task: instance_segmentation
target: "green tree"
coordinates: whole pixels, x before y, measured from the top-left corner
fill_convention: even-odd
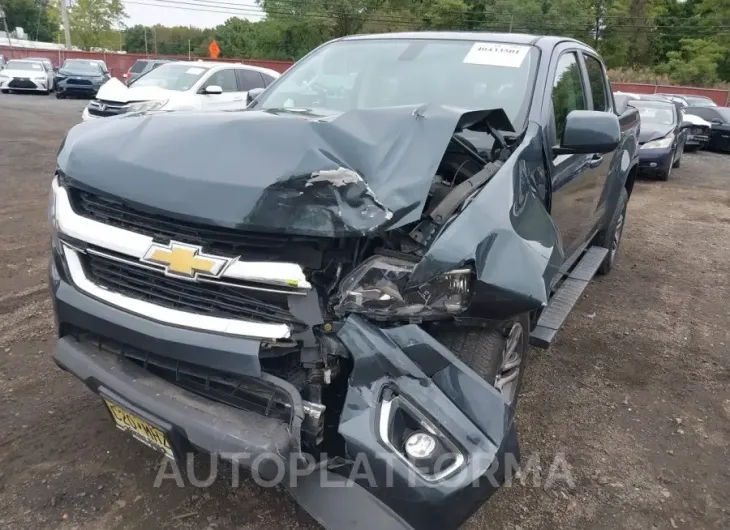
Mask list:
[[[725,48],[713,40],[705,39],[682,39],[680,51],[671,51],[667,53],[667,63],[660,67],[660,71],[668,73],[673,80],[681,84],[695,86],[710,86],[718,80],[718,64],[727,52]]]
[[[5,12],[7,24],[10,31],[14,31],[19,27],[23,28],[28,39],[54,43],[58,34],[60,17],[55,3],[48,0],[0,0],[0,5]]]
[[[113,29],[120,27],[127,16],[120,0],[77,0],[74,6],[70,8],[69,12],[72,43],[86,50],[93,48],[117,48],[119,36]]]

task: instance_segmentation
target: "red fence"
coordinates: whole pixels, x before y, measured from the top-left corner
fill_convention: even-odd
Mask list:
[[[730,106],[730,90],[725,90],[690,87],[678,86],[615,82],[611,82],[613,90],[633,93],[646,94],[665,93],[683,95],[693,95],[709,97],[719,106]]]
[[[74,58],[104,60],[112,75],[121,79],[122,74],[126,73],[134,62],[139,59],[145,59],[155,57],[154,55],[140,54],[129,54],[105,52],[90,52],[60,49],[54,50],[0,46],[0,53],[8,59],[20,59],[28,57],[42,57],[50,59],[56,67],[60,67],[64,60]],[[221,58],[216,61],[241,63],[268,68],[279,72],[283,72],[293,63],[286,61],[247,59],[227,59]],[[176,56],[166,55],[163,57],[184,60],[188,60],[188,56]],[[192,56],[191,60],[199,59]]]

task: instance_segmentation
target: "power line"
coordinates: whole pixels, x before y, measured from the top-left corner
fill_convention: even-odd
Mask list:
[[[164,5],[154,5],[158,7],[170,7],[184,5],[197,7],[202,11],[210,11],[210,7],[219,10],[214,12],[249,15],[253,14],[261,16],[267,14],[280,15],[301,18],[331,19],[331,14],[352,14],[344,11],[332,10],[326,13],[294,13],[270,10],[262,11],[256,8],[242,6],[238,4],[221,0],[150,0]],[[478,20],[472,19],[462,19],[457,22],[478,22],[483,25],[502,25],[507,26],[510,22],[517,23],[517,27],[525,27],[529,25],[570,29],[591,29],[595,24],[595,19],[586,19],[584,23],[576,22],[567,23],[555,22],[545,22],[545,17],[514,17],[510,17],[503,20],[496,19]],[[713,25],[715,26],[636,24],[605,24],[606,28],[662,29],[713,30],[730,30],[730,25]],[[372,15],[362,16],[367,21],[388,23],[399,22],[411,25],[419,21],[419,17],[411,17],[395,16],[377,12]],[[145,2],[138,1],[122,0],[126,3],[132,3],[146,5]],[[535,21],[533,25],[529,23]]]

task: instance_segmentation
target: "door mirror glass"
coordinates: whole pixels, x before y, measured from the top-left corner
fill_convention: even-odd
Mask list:
[[[216,85],[209,85],[204,89],[204,93],[209,95],[213,95],[222,94],[223,91],[221,86]]]
[[[557,149],[553,149],[554,154],[577,154],[606,153],[614,150],[619,146],[621,132],[618,118],[615,114],[606,112],[581,110],[574,110],[568,114],[561,144]]]
[[[250,90],[249,90],[247,94],[247,105],[251,104],[265,89],[263,88],[254,88]]]

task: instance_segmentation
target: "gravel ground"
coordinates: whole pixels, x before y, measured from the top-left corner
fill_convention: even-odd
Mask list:
[[[591,284],[552,348],[546,352],[532,351],[518,415],[525,468],[520,479],[502,490],[465,525],[469,529],[573,529],[730,528],[730,316],[726,307],[730,296],[730,156],[704,152],[685,155],[669,183],[638,181],[630,202],[624,242],[616,270]],[[261,488],[245,477],[233,488],[230,474],[222,475],[209,488],[179,487],[171,479],[154,488],[160,461],[158,455],[112,427],[101,401],[53,364],[54,323],[46,282],[48,235],[46,225],[47,200],[56,150],[66,130],[79,120],[84,102],[40,96],[0,95],[0,400],[0,528],[318,528],[282,491]]]

